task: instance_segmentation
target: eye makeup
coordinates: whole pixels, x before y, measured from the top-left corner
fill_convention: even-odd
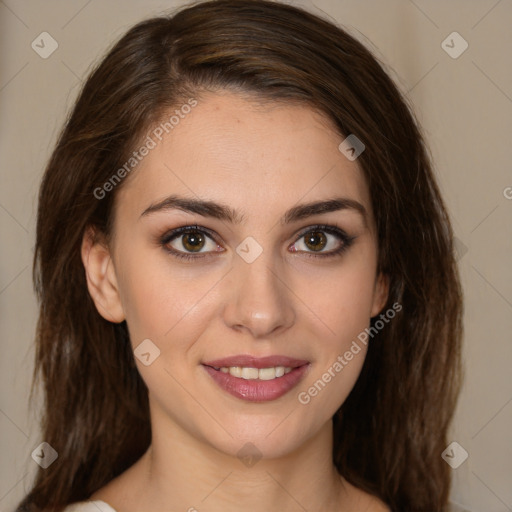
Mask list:
[[[200,260],[207,258],[215,257],[215,253],[223,252],[226,249],[200,252],[196,251],[187,251],[185,244],[190,245],[190,241],[195,241],[191,245],[197,245],[197,242],[201,243],[206,242],[198,249],[202,249],[206,244],[207,238],[216,245],[218,249],[222,247],[218,241],[218,236],[210,229],[195,224],[179,227],[165,232],[159,239],[159,243],[165,251],[173,257],[178,259],[187,261]],[[299,233],[291,247],[293,247],[303,238],[310,234],[309,242],[320,239],[322,241],[327,240],[325,244],[328,245],[329,241],[325,235],[326,234],[338,239],[338,247],[329,251],[307,251],[294,248],[291,252],[314,258],[330,258],[342,255],[352,244],[356,238],[355,236],[350,236],[343,230],[336,225],[331,225],[317,224],[306,228]],[[181,250],[177,249],[170,244],[181,237],[181,246],[186,250]],[[185,237],[189,237],[188,242],[184,242]]]

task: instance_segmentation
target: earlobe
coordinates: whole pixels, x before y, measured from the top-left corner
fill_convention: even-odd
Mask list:
[[[93,228],[88,228],[84,234],[82,241],[81,253],[82,260],[85,270],[88,289],[98,311],[102,317],[111,322],[118,323],[122,322],[125,318],[120,298],[115,271],[109,248],[101,236],[98,235]]]
[[[389,276],[381,272],[377,277],[375,285],[372,308],[370,316],[373,318],[381,312],[385,305],[388,299],[389,291]]]

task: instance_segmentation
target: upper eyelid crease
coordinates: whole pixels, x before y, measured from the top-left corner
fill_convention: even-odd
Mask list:
[[[197,214],[206,217],[212,217],[223,221],[227,221],[234,224],[241,224],[245,219],[245,215],[233,209],[227,205],[192,198],[182,197],[176,195],[172,195],[157,203],[151,205],[142,212],[140,218],[157,212],[177,209],[185,212]],[[280,224],[289,224],[306,218],[315,215],[327,213],[342,210],[348,210],[357,212],[362,216],[365,226],[368,226],[367,212],[364,206],[360,203],[352,199],[339,197],[322,201],[317,201],[295,206],[288,210],[280,220]]]

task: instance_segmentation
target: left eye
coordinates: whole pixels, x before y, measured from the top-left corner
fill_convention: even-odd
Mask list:
[[[331,252],[336,251],[349,242],[342,234],[332,233],[324,229],[316,228],[300,235],[300,238],[296,241],[292,247],[294,247],[293,252],[301,251],[317,253],[324,252]]]

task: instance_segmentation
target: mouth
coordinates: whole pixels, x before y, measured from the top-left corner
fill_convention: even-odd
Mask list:
[[[221,389],[235,397],[249,402],[263,402],[275,400],[292,390],[302,379],[310,367],[310,361],[291,358],[284,356],[270,356],[262,358],[241,355],[202,363],[203,367]]]

